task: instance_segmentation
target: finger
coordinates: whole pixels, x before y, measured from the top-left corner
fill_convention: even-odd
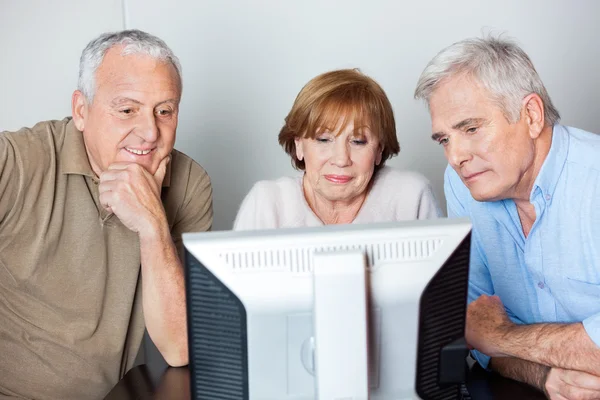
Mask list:
[[[597,397],[600,397],[600,377],[584,372],[571,370],[566,372],[563,376],[563,381],[570,385],[599,392]]]
[[[591,390],[571,385],[565,383],[559,390],[559,394],[569,400],[594,400],[599,398],[600,394],[595,390]]]
[[[119,169],[113,169],[111,170],[107,170],[101,173],[100,177],[100,182],[112,181],[122,179],[126,177],[126,173],[125,170]]]
[[[111,180],[101,181],[98,186],[98,190],[100,194],[111,191],[117,191],[118,189],[119,180],[115,179]]]
[[[113,213],[113,206],[115,203],[114,192],[110,191],[106,191],[108,192],[101,193],[99,197],[100,204],[101,204],[103,208],[109,212]]]
[[[166,173],[167,166],[170,161],[172,155],[168,155],[168,156],[162,159],[158,167],[158,168],[154,174],[154,179],[158,186],[161,187]]]
[[[571,400],[571,399],[564,397],[564,396],[557,392],[553,393],[548,393],[549,397],[550,400]]]
[[[122,170],[126,169],[133,164],[133,165],[137,165],[136,163],[128,162],[116,162],[114,163],[113,163],[108,166],[108,170]]]

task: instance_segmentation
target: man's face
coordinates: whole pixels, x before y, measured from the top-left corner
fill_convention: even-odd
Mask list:
[[[458,76],[441,83],[431,96],[429,104],[432,122],[433,139],[442,145],[449,163],[458,174],[469,189],[473,198],[479,201],[492,201],[514,197],[530,173],[535,153],[534,144],[522,111],[520,120],[513,124],[509,123],[502,110],[490,97],[488,91],[470,78],[463,76]]]
[[[175,68],[169,63],[158,61],[146,55],[135,54],[121,56],[121,46],[116,46],[108,50],[96,74],[96,89],[92,104],[88,103],[78,91],[73,96],[73,114],[77,128],[82,131],[89,160],[93,170],[98,176],[111,164],[117,162],[137,163],[145,168],[150,173],[154,174],[161,160],[170,154],[174,146],[178,117],[178,110],[181,92],[178,76]]]

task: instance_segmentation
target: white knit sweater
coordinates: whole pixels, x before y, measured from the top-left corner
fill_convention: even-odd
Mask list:
[[[354,220],[354,224],[435,218],[440,217],[441,213],[430,184],[425,177],[415,172],[401,171],[388,167],[384,167],[374,176],[375,180],[366,199]],[[307,203],[303,193],[302,184],[302,176],[296,177],[284,177],[271,181],[260,181],[256,183],[247,195],[241,205],[234,223],[234,230],[246,230],[314,226],[324,225],[322,221],[316,216]]]

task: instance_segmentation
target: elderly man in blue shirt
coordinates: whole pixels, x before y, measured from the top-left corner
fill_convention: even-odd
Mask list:
[[[560,117],[530,59],[522,49],[511,41],[491,37],[458,42],[438,53],[422,72],[414,96],[428,103],[432,121],[433,140],[443,146],[449,165],[445,174],[445,189],[449,217],[468,216],[473,224],[470,279],[466,337],[475,357],[481,365],[503,375],[535,386],[552,399],[600,399],[600,135],[557,124]]]

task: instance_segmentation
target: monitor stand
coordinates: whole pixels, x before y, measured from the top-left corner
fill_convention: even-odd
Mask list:
[[[315,344],[316,399],[321,400],[342,399],[367,400],[369,395],[368,374],[367,301],[366,260],[364,252],[356,250],[346,251],[318,252],[314,254],[313,274],[314,284],[314,306],[313,317]]]

